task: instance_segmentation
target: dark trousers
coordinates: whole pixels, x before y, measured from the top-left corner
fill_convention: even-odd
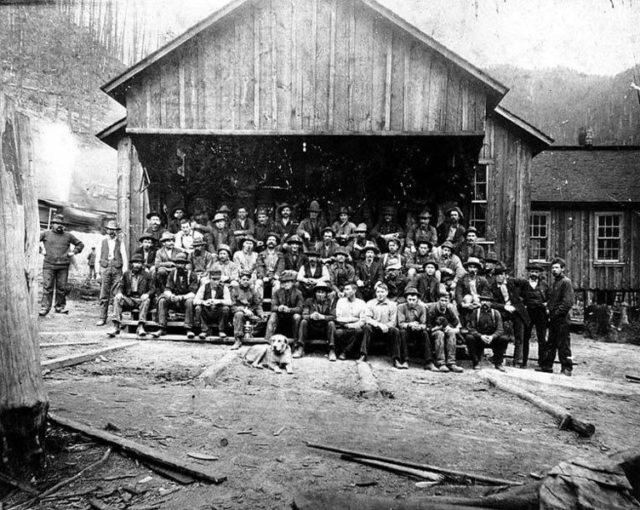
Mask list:
[[[100,296],[99,298],[101,311],[100,318],[106,321],[107,319],[109,306],[113,299],[116,287],[120,281],[122,274],[122,269],[110,265],[109,267],[101,269],[101,285]]]
[[[284,331],[288,333],[286,336],[293,338],[293,343],[297,345],[300,324],[301,320],[301,315],[297,314],[278,312],[272,312],[268,320],[266,328],[265,338],[268,342],[274,334],[279,331]]]
[[[412,341],[423,348],[425,364],[429,363],[433,363],[433,351],[429,337],[429,336],[426,330],[401,329],[399,334],[400,338],[400,349],[401,357],[398,359],[403,362],[408,360],[408,344]]]
[[[139,318],[138,323],[143,324],[147,317],[148,311],[150,307],[150,299],[148,298],[143,300],[138,297],[133,297],[123,296],[120,298],[114,298],[113,315],[113,322],[120,323],[122,319],[122,312],[125,310],[133,310],[137,308],[139,311]]]
[[[217,320],[218,326],[218,333],[222,333],[225,332],[227,322],[228,322],[230,311],[230,307],[223,305],[208,306],[202,305],[197,305],[195,308],[195,323],[199,325],[202,332],[207,333],[213,323]]]
[[[193,298],[186,299],[182,299],[182,296],[175,296],[177,295],[168,296],[162,295],[158,301],[158,323],[162,329],[166,329],[168,320],[168,313],[170,309],[185,313],[184,325],[186,329],[193,329],[194,321],[194,311]]]
[[[570,342],[570,331],[567,316],[552,319],[549,324],[549,329],[548,340],[545,346],[544,357],[541,367],[545,369],[552,369],[557,352],[563,370],[572,370],[572,356]]]
[[[514,340],[514,347],[513,364],[516,365],[526,364],[523,354],[524,354],[524,336],[525,324],[521,317],[517,314],[508,314],[503,316],[504,322],[506,325],[505,331],[509,329],[509,323],[511,324],[511,328]]]
[[[466,345],[474,367],[479,364],[483,357],[485,348],[490,347],[493,352],[493,363],[497,366],[502,365],[510,337],[503,335],[493,339],[489,344],[485,344],[482,340],[480,334],[473,334],[469,333],[465,335]]]
[[[369,342],[380,341],[384,343],[388,351],[390,351],[392,358],[401,361],[405,361],[408,357],[406,342],[404,344],[404,349],[402,346],[399,332],[396,327],[389,327],[388,331],[384,332],[380,329],[369,325],[365,325],[364,328],[370,332],[368,334],[369,338]]]
[[[538,345],[538,363],[541,367],[541,361],[544,355],[546,340],[548,321],[548,317],[545,308],[541,307],[536,308],[528,308],[528,312],[530,319],[530,323],[525,325],[523,341],[523,364],[527,364],[528,360],[531,334],[535,326]]]
[[[330,349],[335,349],[335,342],[336,326],[334,321],[320,320],[302,319],[300,322],[299,332],[296,347],[301,346],[304,348],[308,338],[322,338],[327,340]]]
[[[89,280],[94,279],[96,278],[96,274],[95,267],[94,265],[89,265],[89,271],[88,278]]]
[[[370,338],[370,329],[363,327],[356,329],[337,327],[336,330],[336,348],[348,356],[353,355],[356,350],[359,351],[360,355],[367,355]]]
[[[53,298],[53,293],[55,288],[55,307],[61,309],[66,306],[66,295],[68,291],[68,266],[66,267],[53,269],[43,268],[43,292],[41,304],[41,308],[48,311],[51,307]]]
[[[448,366],[456,364],[456,334],[451,332],[447,333],[441,330],[437,330],[430,335],[433,340],[434,346],[435,363],[438,366],[445,364]]]

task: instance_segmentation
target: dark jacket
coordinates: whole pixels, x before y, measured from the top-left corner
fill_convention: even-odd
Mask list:
[[[336,300],[332,299],[328,296],[323,303],[319,303],[315,298],[309,298],[304,302],[302,315],[303,319],[309,320],[311,314],[315,312],[325,316],[324,320],[331,321],[335,320],[336,316]]]
[[[469,274],[465,274],[458,282],[455,291],[456,303],[461,304],[465,295],[471,294],[470,278]],[[476,278],[476,290],[478,295],[489,293],[493,292],[486,278],[478,275]]]
[[[231,291],[232,307],[232,313],[235,313],[245,308],[249,308],[255,315],[262,315],[263,311],[261,301],[256,292],[251,287],[247,288],[239,287],[233,287]]]
[[[374,287],[377,282],[384,282],[384,275],[382,265],[379,261],[375,260],[372,263],[369,267],[364,260],[357,263],[355,270],[355,276],[357,280],[362,280],[364,284],[364,290],[372,292]]]
[[[467,325],[470,334],[475,335],[492,335],[493,339],[502,336],[504,332],[501,315],[496,309],[490,309],[486,313],[479,308],[472,311],[469,317]]]
[[[485,257],[485,252],[482,246],[477,244],[473,245],[469,245],[466,241],[462,241],[458,246],[456,250],[455,250],[462,262],[464,263],[471,257],[476,257],[482,261]]]
[[[43,269],[61,269],[69,266],[70,260],[68,253],[70,249],[70,245],[74,245],[74,254],[79,254],[84,249],[84,244],[70,232],[57,233],[52,230],[47,230],[40,233],[40,240],[44,245],[46,252],[44,258]]]
[[[344,287],[347,283],[353,282],[355,278],[355,271],[353,267],[350,263],[345,262],[344,265],[340,265],[336,262],[337,263],[332,264],[329,271],[330,272],[331,284],[334,289],[338,291],[342,291]]]
[[[561,276],[560,278],[556,278],[552,281],[547,304],[550,320],[566,319],[568,314],[574,303],[574,294],[571,282],[566,276]]]
[[[155,292],[155,288],[153,279],[149,272],[147,272],[144,268],[140,273],[137,291],[133,293],[132,286],[132,280],[133,274],[131,270],[126,271],[118,283],[116,293],[119,292],[128,297],[139,297],[144,294],[149,294],[150,298]]]
[[[308,258],[302,252],[298,252],[294,260],[293,252],[288,252],[283,255],[284,266],[284,270],[292,270],[297,272],[302,266],[306,264]]]
[[[417,288],[420,300],[424,303],[432,303],[438,300],[440,282],[436,275],[428,275],[424,272],[417,280]]]
[[[522,298],[522,290],[524,285],[528,281],[518,278],[507,278],[506,285],[508,294],[511,305],[515,307],[515,312],[522,320],[525,324],[529,324],[530,319]],[[502,292],[496,280],[491,287],[491,293],[494,298],[493,308],[499,310],[504,321],[510,319],[510,314],[505,309],[506,303]]]
[[[281,305],[287,306],[291,309],[289,313],[294,314],[301,314],[302,312],[304,302],[302,292],[294,287],[287,291],[286,289],[280,288],[273,294],[272,301],[272,310],[277,312],[277,307]]]
[[[447,222],[445,222],[440,224],[437,228],[438,240],[438,244],[440,245],[447,240],[448,233],[451,225]],[[464,226],[458,224],[453,238],[451,241],[455,247],[465,239],[466,230]]]
[[[536,288],[532,288],[528,280],[523,284],[522,291],[522,296],[525,306],[529,309],[537,309],[541,308],[544,309],[549,297],[549,285],[545,280],[539,279]]]
[[[157,249],[153,245],[145,255],[145,253],[142,247],[137,248],[134,253],[143,257],[143,267],[148,268],[154,266],[155,262]]]
[[[199,287],[197,274],[190,270],[185,270],[181,278],[178,274],[177,269],[175,269],[168,275],[166,289],[177,295],[185,295],[191,293],[195,294]]]

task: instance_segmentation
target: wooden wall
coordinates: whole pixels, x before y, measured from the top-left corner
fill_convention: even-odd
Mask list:
[[[494,115],[487,118],[485,138],[478,162],[487,164],[488,168],[487,240],[495,243],[494,248],[499,258],[518,275],[523,275],[528,261],[530,201],[531,191],[530,181],[533,152],[526,136],[498,116]]]
[[[611,204],[600,205],[560,204],[533,204],[534,211],[550,212],[550,225],[549,252],[551,257],[560,256],[567,261],[567,274],[571,279],[576,289],[621,290],[640,289],[640,206],[624,208]],[[623,261],[619,263],[594,263],[596,257],[595,248],[595,212],[618,212],[623,210],[623,244],[622,251]]]
[[[146,227],[145,216],[149,211],[148,191],[141,184],[144,170],[139,160],[137,150],[130,137],[122,137],[118,143],[117,193],[117,220],[128,243],[128,249],[129,258],[139,245],[138,239]]]
[[[129,132],[208,133],[277,132],[281,134],[362,133],[366,134],[431,133],[477,133],[483,131],[486,108],[486,92],[481,83],[379,14],[356,0],[261,0],[247,3],[145,70],[134,79],[126,97]]]

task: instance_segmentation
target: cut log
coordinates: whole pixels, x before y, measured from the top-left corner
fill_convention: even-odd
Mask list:
[[[376,379],[372,372],[370,365],[366,362],[357,361],[356,366],[358,374],[360,386],[359,394],[366,398],[374,398],[380,395],[380,389]]]
[[[516,486],[523,485],[522,483],[503,479],[448,469],[436,466],[397,459],[351,450],[314,443],[306,442],[307,447],[319,449],[361,458],[377,460],[394,464],[443,474],[455,479],[466,479],[491,485],[497,485]]]
[[[481,371],[477,374],[483,379],[495,387],[503,391],[513,394],[543,410],[556,418],[559,423],[559,428],[573,430],[583,437],[591,437],[595,432],[595,427],[593,424],[585,423],[573,417],[567,409],[547,401],[528,391],[523,389],[484,371]]]
[[[78,342],[58,342],[44,343],[40,343],[40,349],[45,348],[62,347],[73,346],[94,345],[102,342],[99,341],[80,341]]]
[[[640,377],[628,374],[625,374],[625,377],[628,381],[633,382],[640,383]]]
[[[237,351],[228,351],[223,358],[209,366],[199,375],[197,384],[204,387],[209,386],[213,386],[218,378],[234,361],[238,359]]]
[[[217,476],[207,471],[203,471],[199,467],[158,451],[155,449],[135,442],[82,423],[49,413],[49,421],[66,428],[82,433],[87,436],[100,442],[109,444],[129,454],[168,469],[175,470],[201,480],[216,484],[222,483],[226,480],[226,476]]]
[[[131,342],[94,350],[80,354],[75,354],[46,361],[41,364],[43,369],[53,370],[65,367],[72,366],[91,361],[104,354],[115,351],[124,349],[133,346],[138,345],[138,342]]]
[[[29,151],[25,146],[30,136],[28,118],[15,112],[13,103],[0,94],[0,230],[2,237],[0,244],[0,330],[0,470],[15,478],[26,479],[43,467],[45,462],[44,439],[48,402],[43,383],[39,352],[35,303],[34,295],[37,291],[34,274],[38,243],[32,240],[39,235],[36,196],[33,180],[22,174],[28,166]],[[34,219],[33,210],[37,213]]]
[[[398,474],[407,475],[434,482],[440,482],[444,480],[444,476],[443,475],[423,470],[420,470],[403,466],[397,464],[358,457],[354,457],[349,455],[341,455],[342,459],[368,466],[375,467]]]

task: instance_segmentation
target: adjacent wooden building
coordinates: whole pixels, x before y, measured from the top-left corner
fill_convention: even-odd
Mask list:
[[[399,205],[403,220],[410,203],[422,207],[426,202],[437,212],[455,202],[508,264],[522,270],[527,260],[531,158],[551,144],[552,139],[498,105],[508,88],[373,0],[235,0],[103,86],[103,90],[127,108],[127,117],[97,135],[118,151],[118,219],[132,238],[143,229],[144,214],[150,208],[187,200],[214,206],[223,200],[251,205],[288,200],[298,206],[301,217],[311,199],[319,199],[324,206],[349,202],[359,218],[374,223],[382,200]]]

